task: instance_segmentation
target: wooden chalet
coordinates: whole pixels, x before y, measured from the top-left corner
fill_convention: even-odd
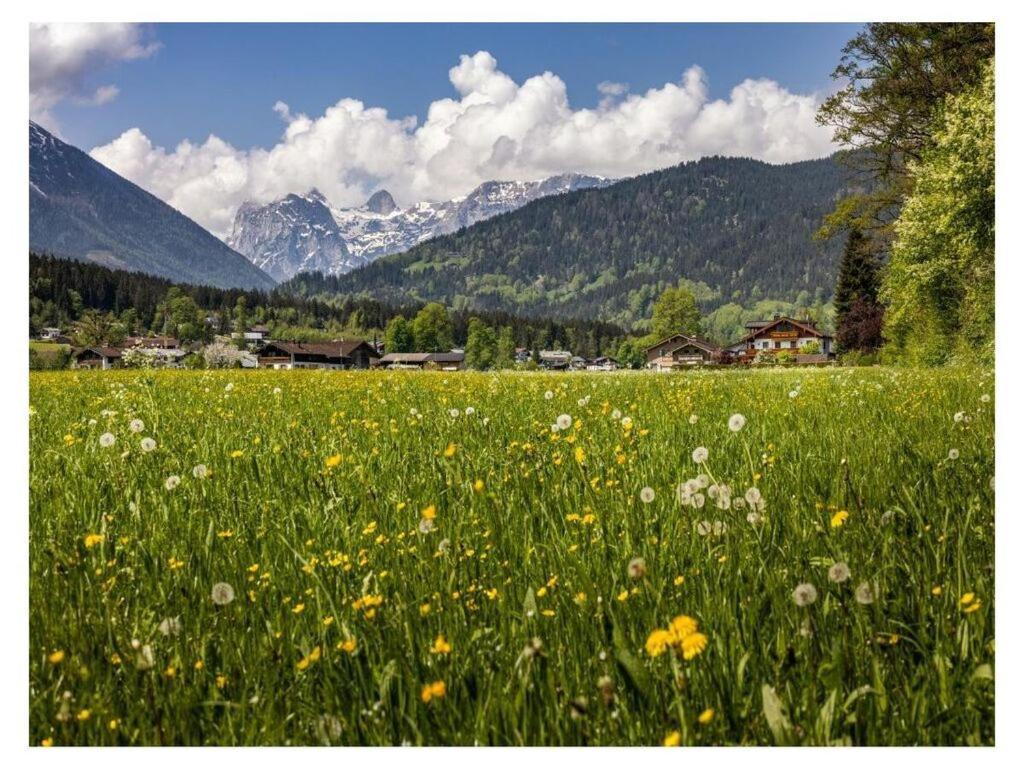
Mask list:
[[[749,332],[734,344],[728,347],[728,351],[741,361],[750,363],[759,353],[776,354],[785,350],[793,354],[798,362],[820,362],[829,360],[834,356],[833,340],[831,336],[822,332],[809,320],[799,320],[783,316],[776,316],[772,320],[746,324]],[[817,342],[820,348],[819,354],[805,355],[799,351],[810,342]]]
[[[645,350],[648,368],[661,371],[671,370],[700,365],[723,362],[723,350],[711,342],[696,337],[678,333],[661,340]]]
[[[318,369],[366,369],[380,357],[376,350],[367,341],[300,342],[270,341],[261,348],[258,355],[258,364],[260,368],[289,369],[309,368]]]
[[[76,349],[71,353],[72,367],[105,370],[121,366],[122,349],[117,347],[103,346],[95,346]]]
[[[163,335],[158,336],[130,336],[125,338],[122,347],[136,347],[148,349],[180,349],[180,343],[178,339],[174,337]]]

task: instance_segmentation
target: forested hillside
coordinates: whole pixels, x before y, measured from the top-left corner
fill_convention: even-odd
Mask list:
[[[839,197],[849,192],[842,169],[831,158],[777,166],[746,159],[711,157],[627,180],[606,188],[580,191],[531,203],[520,210],[435,239],[342,276],[312,279],[300,275],[294,282],[312,292],[363,293],[387,300],[440,300],[458,308],[501,309],[523,314],[592,317],[629,325],[649,315],[651,303],[668,286],[682,278],[705,286],[703,304],[709,309],[730,302],[748,304],[767,298],[808,305],[831,296],[841,242],[817,242],[812,236]]]

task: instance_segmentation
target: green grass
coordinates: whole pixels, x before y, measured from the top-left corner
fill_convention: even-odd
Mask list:
[[[71,372],[31,374],[30,561],[30,742],[63,744],[659,744],[672,733],[684,744],[991,744],[994,739],[994,408],[991,370],[842,369],[597,375],[284,372]],[[750,508],[724,510],[680,504],[676,486],[704,472],[739,496],[756,485],[765,501],[760,523],[747,522]],[[644,648],[650,634],[680,614],[697,620],[708,646],[688,661],[673,649],[652,658]],[[817,601],[798,608],[791,594],[801,582],[816,585]],[[233,585],[235,601],[215,606],[210,591],[218,581]],[[832,584],[827,573],[836,561],[849,564],[850,580]],[[424,704],[422,687],[440,681],[446,693]],[[573,416],[570,430],[551,432],[559,414]],[[734,412],[748,420],[738,433],[726,426]],[[176,616],[181,632],[162,634],[161,623]],[[858,603],[854,590],[864,584],[874,603]],[[693,464],[698,445],[710,452],[705,466]],[[451,653],[430,652],[441,634]],[[210,469],[204,480],[192,476],[198,463]],[[420,519],[434,506],[433,531]]]

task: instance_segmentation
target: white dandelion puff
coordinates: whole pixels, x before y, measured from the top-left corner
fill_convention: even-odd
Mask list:
[[[699,489],[704,489],[708,487],[710,483],[710,477],[706,474],[703,473],[698,475],[695,479],[696,484]]]
[[[815,585],[808,583],[801,583],[792,591],[792,601],[799,607],[805,607],[814,603],[817,598],[817,591]]]
[[[626,416],[621,419],[621,423],[622,427],[627,428],[627,429],[631,427],[633,423],[633,418]]]
[[[746,417],[739,413],[735,413],[728,419],[728,427],[730,431],[735,432],[742,430],[746,423]]]
[[[862,605],[869,605],[875,602],[877,594],[877,587],[867,582],[863,582],[855,588],[855,598],[858,603]]]
[[[554,395],[553,391],[549,390],[547,390],[544,394],[544,398],[545,400],[549,400],[553,399]]]
[[[449,411],[449,416],[452,418],[457,418],[461,413],[460,409],[455,408],[451,408]]]
[[[704,494],[700,493],[694,493],[691,499],[691,503],[693,507],[698,509],[703,508],[706,500]]]
[[[419,533],[424,535],[428,534],[434,530],[434,520],[427,518],[421,518],[418,527]]]
[[[627,567],[627,572],[630,578],[635,579],[641,579],[647,574],[645,560],[639,556],[630,561]]]
[[[213,585],[211,592],[211,597],[214,604],[222,606],[231,603],[235,598],[235,592],[233,588],[229,583],[223,582],[218,582]]]
[[[844,562],[837,562],[830,567],[828,571],[828,577],[831,582],[836,583],[842,583],[850,579],[851,573],[849,566]]]
[[[181,480],[178,475],[171,475],[166,478],[164,485],[167,491],[172,491],[179,486]]]
[[[111,432],[107,432],[102,434],[99,438],[99,445],[102,447],[110,447],[115,444],[116,440],[115,436]]]
[[[955,423],[959,423],[963,422],[966,415],[964,411],[959,411],[954,414],[953,419]]]
[[[561,414],[556,418],[556,423],[560,430],[566,430],[570,428],[573,422],[572,417],[568,414]]]
[[[689,424],[693,425],[697,424],[699,419],[698,418],[697,414],[691,414],[689,418]]]
[[[129,424],[129,428],[131,432],[136,433],[142,432],[145,428],[144,422],[140,419],[137,418],[132,420]]]
[[[955,448],[951,448],[948,453],[948,460],[953,461],[959,459],[960,455],[959,450]]]
[[[756,507],[761,502],[762,496],[760,490],[756,487],[749,487],[744,494],[744,498],[749,505]]]
[[[712,529],[711,523],[707,520],[703,520],[697,523],[696,528],[697,533],[701,536],[706,536],[710,534]]]
[[[791,390],[788,394],[789,398],[791,399],[795,399],[798,395],[799,394],[798,390]]]
[[[465,409],[465,415],[467,416],[471,416],[475,414],[475,408],[472,406],[470,406]]]
[[[234,384],[230,381],[224,388],[225,393],[226,392],[231,392],[234,388]]]
[[[621,419],[622,415],[621,411],[617,408],[612,411],[611,416],[612,419],[617,421]]]
[[[645,486],[645,487],[641,489],[639,496],[643,503],[648,504],[652,502],[655,497],[655,493],[654,489],[649,486]]]
[[[760,513],[756,511],[750,511],[746,516],[746,521],[752,525],[759,525],[763,523],[764,519]]]
[[[200,479],[204,479],[208,474],[208,468],[203,464],[198,464],[193,467],[192,472],[193,477]]]
[[[701,464],[707,461],[709,453],[706,447],[700,446],[693,450],[692,455],[692,459],[694,463]]]

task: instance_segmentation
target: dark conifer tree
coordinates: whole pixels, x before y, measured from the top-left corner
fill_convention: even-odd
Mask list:
[[[874,252],[872,241],[857,229],[851,229],[840,263],[834,299],[836,314],[836,339],[842,351],[854,351],[871,352],[878,349],[882,342],[881,331],[883,310],[878,301],[879,273],[879,261]]]

